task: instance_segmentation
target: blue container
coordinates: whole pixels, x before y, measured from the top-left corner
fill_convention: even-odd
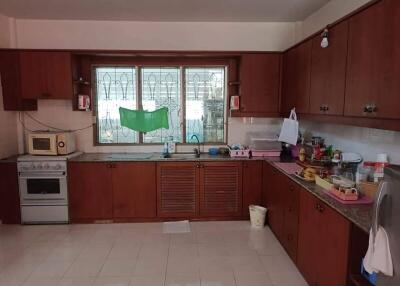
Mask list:
[[[377,273],[371,273],[371,274],[366,271],[363,265],[363,261],[362,260],[361,267],[361,272],[362,276],[366,278],[372,285],[377,285]]]
[[[217,148],[209,148],[209,152],[208,150],[209,155],[210,155],[214,156],[219,154],[219,149]]]

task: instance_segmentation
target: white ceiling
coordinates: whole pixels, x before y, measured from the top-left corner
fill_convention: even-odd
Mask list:
[[[199,22],[270,22],[301,21],[328,2],[330,0],[0,0],[0,13],[12,17],[18,18],[41,19],[90,20],[117,20],[140,21],[169,21],[184,22],[188,21]]]

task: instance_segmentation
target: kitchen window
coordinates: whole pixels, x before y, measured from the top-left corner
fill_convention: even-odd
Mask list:
[[[96,143],[101,145],[114,144],[155,144],[172,141],[179,143],[192,143],[191,137],[196,134],[202,143],[225,143],[226,135],[226,95],[227,91],[226,82],[227,66],[99,66],[94,66],[95,79],[96,106],[95,111],[97,119]],[[161,129],[146,133],[141,133],[121,126],[119,118],[119,107],[135,110],[153,111],[162,107],[168,107],[169,129]]]

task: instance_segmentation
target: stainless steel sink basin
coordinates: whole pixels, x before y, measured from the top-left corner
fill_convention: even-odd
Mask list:
[[[107,156],[107,159],[112,160],[138,160],[149,159],[154,155],[151,153],[117,153],[115,154],[114,154]]]
[[[161,156],[165,159],[183,159],[181,160],[190,159],[198,159],[197,155],[194,153],[174,153],[170,154],[166,155],[168,156],[163,155]]]

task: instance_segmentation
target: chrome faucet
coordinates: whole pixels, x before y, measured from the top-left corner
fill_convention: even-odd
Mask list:
[[[198,145],[198,147],[194,149],[196,156],[198,159],[200,156],[200,152],[201,154],[200,147],[200,141],[197,135],[195,135],[195,134],[191,136],[191,140],[193,140],[194,137],[197,141]]]

